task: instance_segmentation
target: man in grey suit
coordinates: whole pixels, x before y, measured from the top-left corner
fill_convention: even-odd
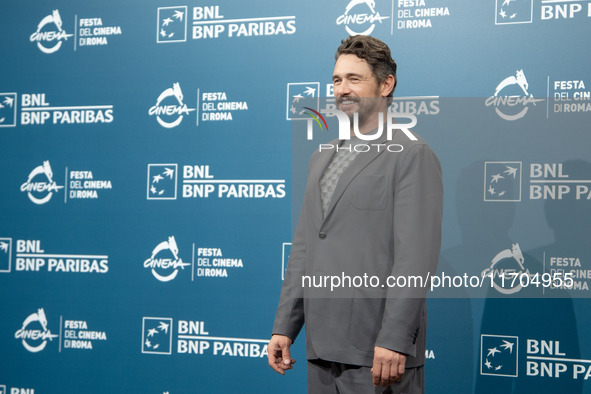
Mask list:
[[[268,346],[269,366],[283,375],[295,362],[290,355],[290,346],[305,323],[308,366],[308,393],[423,393],[426,325],[426,289],[428,276],[436,271],[440,247],[443,194],[440,165],[436,156],[426,143],[414,133],[414,140],[400,130],[395,130],[389,140],[386,132],[371,142],[357,138],[351,125],[351,139],[331,142],[337,149],[320,149],[311,158],[303,206],[293,242],[271,339]],[[396,83],[396,65],[386,44],[370,36],[353,36],[343,41],[337,51],[333,79],[337,108],[350,116],[352,126],[358,116],[358,135],[379,135]],[[318,283],[311,285],[311,277],[319,280],[337,277],[342,279],[340,289],[318,289]],[[356,282],[346,278],[376,278],[371,284]],[[356,149],[361,142],[365,149]]]

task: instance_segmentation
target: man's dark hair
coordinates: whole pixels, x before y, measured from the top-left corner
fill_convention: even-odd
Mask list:
[[[395,79],[393,88],[388,97],[392,97],[397,83],[397,79],[396,74],[397,66],[395,62],[392,58],[390,49],[385,43],[378,39],[370,36],[357,35],[355,36],[350,36],[346,39],[342,40],[341,44],[337,50],[335,56],[335,60],[338,60],[339,56],[346,54],[354,54],[359,58],[365,60],[369,65],[378,84],[384,82],[388,75],[392,75]]]

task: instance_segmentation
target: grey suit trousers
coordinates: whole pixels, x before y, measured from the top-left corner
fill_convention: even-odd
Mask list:
[[[403,378],[400,383],[395,383],[387,388],[377,387],[373,386],[371,368],[369,367],[352,365],[321,360],[309,360],[307,366],[307,394],[314,394],[424,394],[424,366],[415,367],[406,369]]]

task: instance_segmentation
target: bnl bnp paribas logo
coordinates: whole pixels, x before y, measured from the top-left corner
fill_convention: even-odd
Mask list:
[[[142,328],[142,353],[155,354],[166,354],[170,355],[172,352],[172,338],[173,322],[172,318],[144,317],[142,323],[143,327]]]
[[[160,200],[175,200],[177,197],[177,179],[178,165],[175,163],[171,163],[167,164],[148,164],[148,172],[147,199]]]
[[[481,334],[481,341],[480,375],[489,375],[511,377],[518,377],[518,348],[519,338],[516,336],[505,336]]]
[[[31,34],[30,41],[36,43],[38,48],[44,53],[49,54],[57,52],[61,47],[64,41],[73,36],[73,34],[68,34],[63,27],[63,22],[58,9],[52,11],[52,13],[44,17],[39,23],[35,32]]]
[[[189,10],[187,6],[159,7],[157,13],[157,43],[187,42],[187,29],[188,19],[192,19],[189,38],[193,40],[208,39],[247,37],[257,37],[290,35],[296,33],[296,16],[271,16],[242,18],[234,15],[226,17],[226,12],[231,13],[233,11],[219,5],[213,6],[194,6]]]
[[[39,308],[37,312],[29,315],[22,323],[22,327],[15,332],[15,338],[20,339],[24,348],[30,352],[34,353],[42,351],[48,345],[46,344],[59,336],[55,334],[52,334],[48,326],[48,322],[43,308]]]
[[[318,111],[320,103],[319,94],[320,86],[320,82],[296,82],[287,84],[287,101],[286,120],[305,119],[309,119],[305,114],[307,110],[306,106],[314,106],[314,110]]]
[[[155,317],[143,317],[142,324],[142,344],[141,353],[167,355],[175,354],[206,355],[223,357],[260,358],[266,359],[268,339],[225,337],[210,334],[206,327],[206,322],[201,320],[177,320],[175,325],[173,318]]]
[[[11,272],[11,264],[12,242],[12,238],[0,238],[0,272],[7,273]]]
[[[497,115],[503,119],[509,121],[514,121],[523,118],[527,113],[530,107],[536,106],[536,103],[544,101],[544,99],[535,99],[532,94],[528,91],[529,85],[525,75],[524,71],[521,69],[516,71],[515,75],[508,76],[501,81],[495,89],[494,94],[486,99],[485,104],[488,107],[493,107]]]
[[[176,7],[162,7],[158,8],[157,23],[158,23],[157,30],[157,43],[168,42],[186,42],[187,20],[187,6],[178,6]]]
[[[283,199],[286,195],[286,179],[218,179],[212,171],[209,164],[189,165],[182,165],[181,185],[177,185],[179,165],[175,163],[165,163],[157,164],[148,164],[147,183],[147,200],[177,200],[177,187],[180,191],[179,198],[188,199],[215,198],[232,199],[239,199],[246,198],[255,200],[266,199]]]
[[[571,172],[576,171],[577,167],[571,164],[561,163],[526,163],[519,161],[486,161],[484,165],[484,201],[491,202],[522,202],[522,195],[527,200],[582,200],[591,201],[591,179],[575,177]],[[527,178],[522,177],[522,168],[527,172]],[[522,193],[522,182],[526,191]]]
[[[26,182],[23,183],[20,188],[21,192],[25,192],[30,200],[37,205],[41,205],[46,203],[51,200],[53,194],[64,188],[64,186],[59,186],[53,179],[53,172],[49,161],[44,161],[43,164],[36,167],[30,172]]]
[[[591,376],[591,370],[588,359],[579,359],[569,352],[570,348],[563,340],[553,339],[527,338],[520,340],[519,336],[505,335],[481,334],[480,353],[480,375],[498,376],[507,378],[518,378],[520,373],[530,378],[543,378],[545,383],[550,383],[554,380],[561,381],[576,380],[587,381]],[[572,392],[566,389],[559,392]]]
[[[168,282],[176,278],[180,270],[184,270],[186,267],[192,264],[183,262],[179,255],[179,250],[174,236],[169,236],[167,241],[160,242],[153,250],[150,257],[144,261],[144,268],[149,269],[154,277],[161,282]]]
[[[0,127],[16,127],[17,111],[17,93],[0,93]]]
[[[540,16],[540,20],[544,21],[551,20],[569,20],[587,18],[591,17],[591,3],[587,0],[542,0],[539,8]],[[533,23],[533,0],[495,0],[495,25],[503,25]]]
[[[491,161],[485,162],[484,187],[484,201],[511,202],[521,202],[522,173],[522,162],[514,161]]]
[[[336,20],[337,26],[343,25],[349,35],[371,35],[377,25],[381,25],[383,21],[390,18],[389,16],[382,16],[376,9],[376,2],[373,0],[350,0],[345,9],[344,13],[339,16]]]
[[[498,25],[509,24],[532,23],[533,17],[533,0],[495,0],[495,24]]]

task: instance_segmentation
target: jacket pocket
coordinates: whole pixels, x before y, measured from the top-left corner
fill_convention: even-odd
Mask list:
[[[353,182],[351,186],[353,186],[353,194],[352,205],[358,209],[373,210],[382,210],[386,208],[387,202],[387,181],[385,177],[380,175],[366,175],[360,174]]]

